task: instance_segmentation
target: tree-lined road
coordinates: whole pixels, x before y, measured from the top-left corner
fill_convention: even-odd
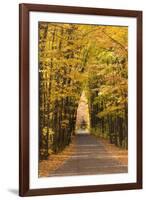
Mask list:
[[[110,153],[106,150],[105,145],[100,139],[96,139],[93,135],[87,134],[82,134],[77,134],[75,137],[74,144],[75,142],[73,154],[60,166],[48,176],[61,176],[82,175],[86,175],[101,174],[120,173],[124,173],[128,172],[128,166],[124,164],[121,164],[117,158],[115,157],[118,155],[114,155]]]

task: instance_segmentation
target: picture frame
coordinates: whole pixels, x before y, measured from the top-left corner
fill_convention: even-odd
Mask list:
[[[136,189],[142,189],[142,11],[130,10],[109,9],[101,8],[74,7],[68,6],[51,5],[33,4],[20,4],[19,7],[19,112],[20,110],[19,117],[19,177],[19,195],[23,196],[48,195],[78,193],[96,192],[105,191],[125,190]],[[136,101],[136,114],[135,112],[136,120],[136,135],[135,150],[137,157],[135,158],[136,162],[136,169],[135,174],[136,180],[124,182],[124,181],[112,183],[102,184],[96,184],[91,182],[89,185],[87,183],[78,185],[68,186],[66,182],[66,186],[60,187],[59,186],[55,187],[41,187],[31,188],[30,185],[31,176],[30,169],[30,164],[32,161],[32,157],[29,155],[32,150],[31,142],[32,136],[30,136],[30,128],[31,124],[30,117],[30,110],[31,108],[30,97],[33,93],[30,93],[31,77],[32,73],[30,67],[33,64],[30,64],[32,58],[30,54],[30,45],[32,41],[31,31],[36,29],[31,29],[30,22],[30,13],[34,13],[36,12],[41,13],[66,14],[71,16],[69,17],[83,15],[82,17],[88,16],[86,17],[95,16],[125,18],[126,21],[129,18],[135,19],[136,26],[136,35],[135,39],[136,47],[136,72],[135,77],[136,81],[135,85],[136,95],[135,103]],[[60,181],[59,176],[56,180]],[[34,45],[31,49],[35,49]],[[36,72],[39,68],[35,68]]]

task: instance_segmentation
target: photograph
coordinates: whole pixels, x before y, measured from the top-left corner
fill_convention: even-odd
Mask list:
[[[37,4],[19,4],[19,92],[20,96],[19,113],[19,128],[20,132],[19,143],[19,196],[25,196],[46,195],[80,193],[138,189],[142,189],[142,11],[138,10],[125,10],[119,9],[53,5]]]
[[[116,26],[84,24],[68,23],[54,23],[38,21],[38,53],[39,105],[39,163],[38,174],[39,178],[43,177],[66,176],[89,175],[124,173],[128,172],[128,26]]]

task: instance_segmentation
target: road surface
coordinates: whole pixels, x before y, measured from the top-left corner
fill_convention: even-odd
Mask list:
[[[82,134],[77,134],[75,137],[75,146],[74,151],[70,158],[68,158],[65,162],[49,175],[50,176],[62,176],[83,175],[104,174],[123,173],[127,173],[128,169],[127,165],[124,165],[119,162],[116,158],[116,156],[112,155],[108,152],[107,151],[105,147],[105,144],[101,141],[95,138],[93,135],[80,133]]]

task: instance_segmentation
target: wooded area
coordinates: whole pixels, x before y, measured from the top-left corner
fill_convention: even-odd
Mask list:
[[[57,153],[61,151],[70,143],[75,132],[77,111],[78,105],[82,92],[85,91],[89,106],[90,128],[91,133],[109,140],[109,142],[126,149],[128,148],[128,27],[104,26],[90,25],[68,24],[55,23],[39,22],[39,159],[42,160],[48,159],[48,156],[53,153]]]

